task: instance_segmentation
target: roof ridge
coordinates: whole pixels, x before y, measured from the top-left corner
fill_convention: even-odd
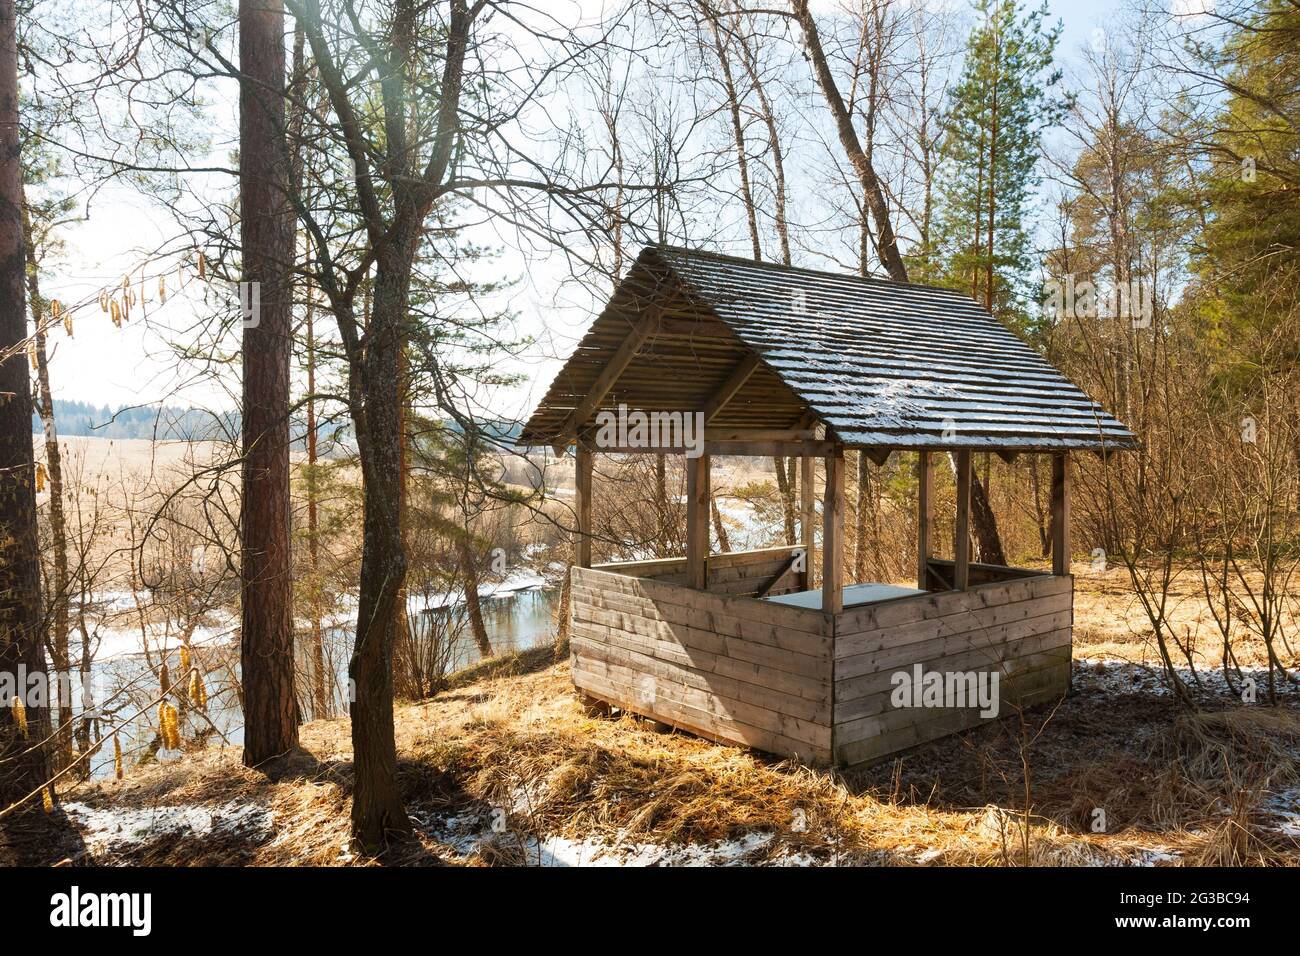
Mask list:
[[[766,268],[774,271],[795,272],[824,277],[870,283],[875,283],[940,293],[958,298],[970,303],[983,312],[989,314],[980,303],[958,290],[936,285],[909,280],[905,281],[896,280],[886,276],[864,276],[847,272],[831,271],[804,266],[790,265],[770,260],[762,260],[715,251],[665,243],[648,243],[642,251],[670,252],[702,257],[746,266]]]

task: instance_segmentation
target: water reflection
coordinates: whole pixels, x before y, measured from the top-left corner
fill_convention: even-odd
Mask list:
[[[142,654],[128,654],[95,664],[92,669],[98,699],[111,699],[115,713],[106,716],[106,726],[127,720],[118,735],[127,766],[147,755],[155,736],[157,720],[151,701],[158,695],[157,683]],[[559,592],[540,588],[529,588],[480,598],[486,635],[495,654],[506,654],[549,644],[553,639],[553,615]],[[208,705],[205,713],[181,706],[182,732],[187,741],[201,735],[216,743],[242,743],[242,716],[233,680],[238,668],[238,646],[227,644],[196,649],[208,691]],[[448,673],[475,663],[482,657],[467,621],[463,603],[429,609],[416,609],[410,619],[417,628],[437,628],[452,637],[440,661]],[[347,665],[353,637],[353,626],[324,629],[323,636],[327,665],[334,678],[331,689],[335,714],[344,711],[347,682]],[[111,778],[114,773],[114,751],[110,738],[90,760],[92,778]],[[309,688],[299,687],[302,711],[307,719],[312,718]],[[179,662],[175,653],[168,656],[169,667],[178,678]],[[300,634],[297,643],[300,653],[308,643]],[[74,699],[81,699],[81,689],[74,680]]]

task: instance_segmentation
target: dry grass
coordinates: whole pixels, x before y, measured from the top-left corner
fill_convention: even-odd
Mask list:
[[[1133,589],[1127,569],[1115,565],[1102,572],[1094,572],[1086,562],[1075,562],[1072,567],[1075,587],[1074,641],[1076,653],[1132,660],[1158,660],[1158,653],[1147,614]],[[1171,630],[1190,647],[1198,668],[1219,666],[1222,653],[1221,636],[1204,596],[1198,571],[1189,567],[1181,570],[1172,583],[1166,612]],[[1242,666],[1265,666],[1267,659],[1263,643],[1237,626],[1234,632],[1234,652]],[[1300,602],[1292,601],[1290,607],[1284,609],[1281,622],[1284,633],[1295,634],[1299,623]],[[1257,573],[1251,576],[1252,586],[1259,588],[1263,583]]]
[[[866,864],[1016,865],[1023,862],[1023,781],[1019,770],[1020,723],[1017,718],[917,749],[893,762],[843,775],[828,774],[680,734],[662,734],[635,717],[586,717],[571,689],[566,663],[553,664],[546,650],[480,664],[431,701],[400,705],[396,721],[404,796],[417,822],[505,813],[505,832],[481,842],[468,857],[440,841],[435,827],[422,828],[386,862],[500,864],[536,862],[526,838],[549,835],[630,844],[700,845],[761,833],[770,835],[747,856],[749,863],[786,858]],[[1122,865],[1174,853],[1179,861],[1209,864],[1296,863],[1300,856],[1296,841],[1264,826],[1258,808],[1265,794],[1300,784],[1300,713],[1262,708],[1178,715],[1167,702],[1136,693],[1127,698],[1076,692],[1056,710],[1026,715],[1027,734],[1048,723],[1030,753],[1032,793],[1029,862],[1038,865]],[[253,802],[274,811],[273,830],[249,836],[169,837],[106,854],[63,848],[61,856],[104,863],[307,865],[365,864],[346,850],[351,773],[347,720],[329,720],[303,727],[303,750],[274,779],[239,766],[237,749],[208,750],[175,764],[137,769],[124,781],[90,784],[64,798],[96,806],[137,807]],[[1092,811],[1105,807],[1109,832],[1090,833]]]

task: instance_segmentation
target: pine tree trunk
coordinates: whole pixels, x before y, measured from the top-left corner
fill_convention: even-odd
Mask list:
[[[239,0],[241,86],[240,91],[240,197],[243,273],[247,283],[260,283],[260,309],[246,320],[243,335],[243,448],[241,530],[241,672],[244,702],[244,764],[254,767],[297,747],[299,715],[295,696],[290,555],[289,440],[289,366],[292,330],[293,220],[287,194],[291,174],[285,136],[285,65],[283,8],[280,0]]]
[[[465,590],[467,610],[476,645],[482,658],[490,658],[494,653],[488,637],[482,613],[481,604],[478,592],[480,581],[476,562],[468,541],[467,536],[458,536],[457,546]]]
[[[46,596],[49,605],[51,662],[57,678],[58,725],[51,760],[53,772],[61,771],[73,761],[73,726],[68,599],[69,581],[64,493],[61,458],[50,384],[46,332],[42,315],[48,313],[48,308],[41,295],[37,265],[33,260],[27,270],[27,288],[34,329],[34,345],[37,362],[37,411],[43,426],[45,455],[48,480],[54,594]],[[29,255],[34,259],[33,233],[24,188],[22,211],[24,242]],[[89,766],[82,764],[82,777],[88,773]]]
[[[319,527],[317,473],[319,459],[318,450],[317,423],[314,398],[316,384],[315,375],[314,302],[309,291],[306,302],[307,389],[306,416],[307,472],[305,486],[307,501],[307,529],[312,598],[310,612],[310,652],[312,661],[314,718],[328,717],[332,708],[326,677],[327,666],[324,650],[319,598],[320,585]]]
[[[1005,566],[1007,562],[995,516],[984,484],[977,475],[972,475],[971,488],[971,528],[976,544],[976,560],[981,563]]]
[[[0,672],[44,679],[47,673],[41,631],[41,602],[31,420],[32,406],[26,349],[25,274],[26,257],[21,216],[22,194],[15,10],[13,0],[0,0],[0,353],[11,356],[0,364],[0,493]],[[26,699],[27,735],[20,734],[10,699],[0,707],[0,810],[35,791],[48,780],[46,748],[32,745],[49,735],[49,708]]]
[[[364,406],[353,410],[363,471],[363,548],[356,639],[348,670],[353,693],[350,710],[354,756],[353,835],[362,851],[377,853],[385,849],[391,836],[411,830],[397,783],[392,664],[395,612],[407,568],[398,510],[401,470],[398,446],[400,393],[398,377],[401,328],[408,314],[410,273],[415,240],[408,238],[379,257],[368,331],[369,342],[363,357],[349,369],[352,376],[360,376],[360,387],[349,388],[354,402],[361,396]]]

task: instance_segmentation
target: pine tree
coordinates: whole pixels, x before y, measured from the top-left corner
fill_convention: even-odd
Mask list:
[[[1013,0],[975,0],[979,23],[971,34],[961,75],[951,94],[945,118],[944,158],[936,213],[936,243],[944,284],[964,290],[1005,322],[1024,327],[1031,271],[1030,202],[1039,179],[1036,172],[1042,131],[1060,121],[1069,101],[1054,91],[1062,75],[1051,65],[1061,26],[1046,27],[1047,5],[1025,13]]]

